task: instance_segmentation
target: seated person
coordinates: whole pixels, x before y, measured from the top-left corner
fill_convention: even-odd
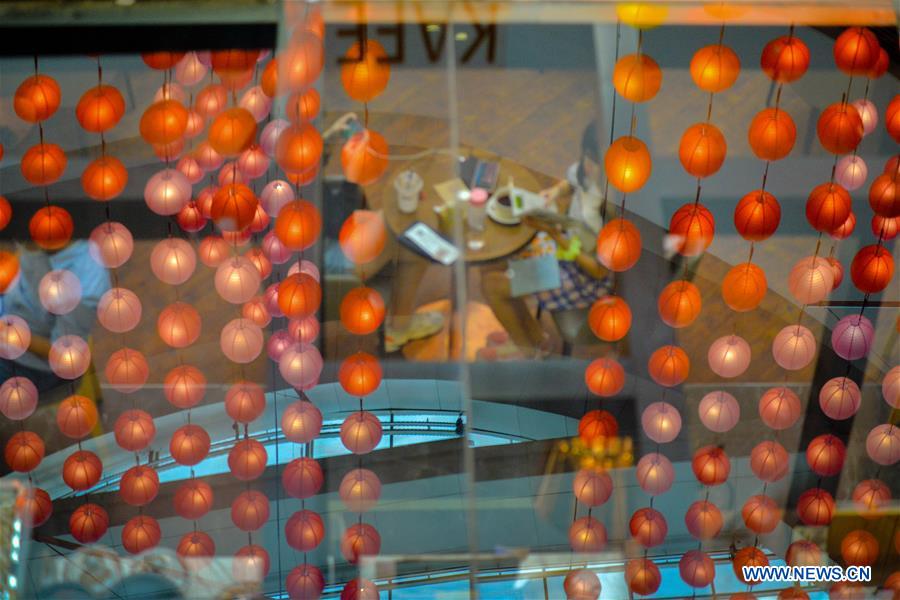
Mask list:
[[[525,258],[548,254],[557,256],[561,283],[559,288],[539,292],[534,295],[541,308],[552,312],[571,309],[586,309],[607,290],[606,278],[610,272],[598,262],[595,254],[596,236],[602,225],[600,210],[602,199],[600,184],[602,168],[596,123],[591,123],[585,130],[582,137],[580,160],[569,167],[566,179],[541,192],[549,206],[555,204],[559,212],[579,222],[579,226],[566,229],[554,223],[532,217],[525,217],[525,223],[537,229],[538,233],[517,258]],[[482,284],[485,296],[495,315],[507,331],[512,344],[522,353],[540,355],[550,350],[547,336],[523,299],[511,297],[509,277],[505,271],[491,270],[484,273]]]

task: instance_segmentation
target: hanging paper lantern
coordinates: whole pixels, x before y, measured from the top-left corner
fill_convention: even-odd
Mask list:
[[[629,522],[629,529],[632,536],[642,545],[647,548],[657,546],[664,541],[668,531],[667,523],[663,514],[653,508],[645,507],[635,511]]]
[[[10,286],[19,274],[19,263],[17,255],[11,252],[5,251],[0,251],[0,294],[5,293]]]
[[[67,165],[67,158],[63,150],[56,144],[42,142],[28,149],[22,156],[20,163],[20,168],[23,178],[33,185],[40,186],[49,185],[59,180],[63,174]]]
[[[367,469],[358,468],[350,471],[342,478],[339,489],[339,495],[347,510],[357,513],[362,513],[371,510],[377,503],[381,494],[381,482],[375,473]]]
[[[193,306],[179,301],[169,305],[162,310],[157,320],[157,331],[160,338],[169,346],[175,348],[184,348],[191,345],[199,338],[201,327],[201,319],[199,314]]]
[[[815,337],[809,329],[799,324],[797,325],[789,325],[780,330],[773,340],[772,353],[777,364],[788,370],[797,370],[802,369],[809,365],[816,354],[817,344]]]
[[[114,434],[117,445],[128,452],[139,452],[147,448],[154,438],[156,433],[156,428],[152,416],[148,413],[139,409],[131,409],[123,412],[117,419],[114,425]]]
[[[204,79],[208,72],[208,68],[199,59],[196,52],[190,51],[183,56],[175,66],[175,79],[182,85],[187,86],[191,86],[195,85]]]
[[[289,261],[292,256],[292,251],[285,247],[283,243],[278,238],[273,231],[268,231],[263,237],[261,245],[263,252],[272,264],[283,264]],[[257,210],[262,210],[261,204]]]
[[[768,108],[759,112],[752,121],[748,132],[748,140],[752,150],[759,159],[769,161],[777,161],[787,156],[791,151],[796,140],[796,127],[790,115],[782,109],[776,108]]]
[[[783,446],[777,442],[770,440],[758,443],[752,450],[750,454],[750,467],[755,476],[763,482],[772,483],[781,479],[787,474],[789,466],[789,455]]]
[[[761,397],[758,406],[759,415],[768,428],[776,430],[786,429],[794,425],[800,417],[801,409],[801,402],[796,393],[785,387],[776,387],[768,389]]]
[[[346,258],[356,264],[364,264],[372,261],[380,255],[385,246],[387,235],[383,217],[380,212],[365,210],[354,210],[341,227],[338,238],[341,249]]]
[[[867,294],[880,292],[886,288],[892,279],[894,270],[894,262],[891,254],[882,244],[876,244],[863,247],[856,254],[851,265],[851,278],[856,288]]]
[[[635,472],[638,483],[642,490],[649,495],[659,495],[664,493],[670,489],[674,480],[674,468],[668,458],[661,454],[654,452],[645,455],[638,461]]]
[[[898,193],[898,182],[900,178],[896,172],[879,174],[874,180],[869,191],[869,202],[870,206],[875,213],[880,216],[890,218],[900,216],[900,193]]]
[[[28,349],[32,338],[30,329],[26,321],[17,315],[8,314],[0,317],[0,358],[8,360],[15,360],[24,354]]]
[[[238,165],[236,161],[231,161],[223,164],[216,178],[216,183],[220,186],[228,186],[232,184],[242,184],[247,182],[247,179],[242,171],[238,170]]]
[[[301,92],[291,95],[286,102],[285,114],[290,121],[296,124],[313,121],[318,116],[321,105],[320,95],[315,88],[310,88]]]
[[[265,495],[257,491],[251,490],[246,490],[236,497],[231,506],[231,520],[237,528],[243,531],[255,531],[261,528],[268,520],[270,512],[269,501]]]
[[[291,173],[306,173],[318,167],[323,149],[323,141],[317,129],[307,122],[299,125],[292,125],[284,129],[280,134],[275,145],[275,160],[284,171]]]
[[[835,508],[835,503],[833,498],[829,492],[819,488],[813,488],[802,493],[797,500],[797,513],[800,520],[805,524],[811,526],[825,526],[830,525]]]
[[[306,31],[294,34],[287,48],[280,53],[278,60],[276,90],[292,92],[307,88],[317,79],[323,67],[324,61],[324,52],[322,39],[311,33]]]
[[[889,103],[885,111],[885,129],[894,141],[900,143],[900,94],[896,94]]]
[[[861,400],[861,393],[857,384],[847,377],[835,377],[825,383],[819,393],[819,404],[825,414],[830,418],[836,420],[842,420],[851,417],[858,411]]]
[[[48,359],[49,365],[54,374],[62,379],[73,380],[82,376],[90,366],[91,360],[91,353],[88,344],[80,337],[73,335],[65,335],[56,339],[51,346]]]
[[[285,350],[279,360],[279,371],[286,382],[296,389],[304,390],[312,388],[317,384],[323,368],[323,362],[320,352],[315,346],[297,343]]]
[[[186,282],[192,275],[196,266],[196,255],[189,242],[179,238],[169,237],[159,241],[154,247],[150,257],[151,270],[159,280],[170,285],[179,285]]]
[[[293,188],[288,182],[281,180],[272,180],[263,189],[259,198],[261,205],[268,214],[272,217],[277,217],[281,209],[284,205],[294,201],[295,199]]]
[[[861,314],[845,316],[836,324],[832,332],[831,340],[833,349],[838,356],[847,360],[857,360],[866,356],[869,352],[874,341],[875,332],[871,321]]]
[[[344,446],[353,453],[360,455],[372,452],[382,439],[382,427],[380,421],[374,414],[364,411],[359,411],[350,414],[346,417],[340,429],[340,437]]]
[[[868,174],[868,170],[865,162],[861,157],[853,155],[848,155],[841,158],[837,163],[835,169],[835,181],[849,191],[854,191],[860,188],[865,182]]]
[[[721,512],[717,506],[711,502],[704,500],[700,500],[692,503],[688,508],[685,514],[684,520],[689,533],[695,538],[699,540],[708,540],[717,536],[721,531],[723,524],[723,518]]]
[[[609,183],[624,193],[634,192],[642,188],[650,176],[652,168],[652,161],[646,145],[639,139],[630,135],[621,137],[614,141],[608,149],[604,159],[605,171]]]
[[[829,152],[833,154],[845,154],[853,151],[859,144],[864,134],[864,129],[862,119],[857,110],[853,105],[846,102],[839,102],[830,105],[821,113],[817,122],[817,133],[820,144]]]
[[[258,357],[262,350],[264,342],[264,337],[260,327],[248,319],[238,318],[228,322],[223,328],[220,335],[220,347],[223,353],[231,361],[242,364],[250,363]]]
[[[192,365],[182,364],[171,369],[166,375],[163,382],[163,391],[168,402],[179,409],[188,409],[198,405],[205,395],[207,380],[201,371]]]
[[[797,80],[805,74],[808,68],[810,60],[810,52],[808,46],[799,38],[791,36],[782,36],[771,41],[764,47],[761,57],[761,68],[769,78],[776,82],[783,83],[789,83]]]
[[[258,145],[252,144],[241,153],[237,160],[237,166],[240,172],[249,180],[253,180],[257,179],[265,174],[269,167],[270,160]]]
[[[358,287],[347,292],[340,305],[340,319],[345,328],[351,333],[358,335],[364,335],[375,332],[384,320],[385,308],[381,296],[376,290],[366,287]]]
[[[231,157],[236,156],[248,148],[256,137],[256,118],[245,108],[235,106],[216,115],[210,126],[208,134],[208,141],[211,147],[222,156]]]
[[[873,215],[871,222],[871,230],[876,237],[880,237],[884,241],[889,241],[894,239],[900,231],[900,217],[886,218],[879,215]]]
[[[48,520],[52,514],[52,502],[47,492],[41,488],[35,487],[29,487],[25,491],[20,492],[16,500],[16,512],[20,519],[27,525],[33,529],[41,526]]]
[[[303,564],[296,567],[289,572],[286,579],[285,586],[286,590],[291,598],[319,598],[325,586],[325,580],[324,576],[318,568],[312,565]],[[347,585],[353,582],[358,580],[351,580]]]
[[[808,256],[800,259],[794,266],[789,274],[788,283],[789,290],[799,304],[803,305],[814,304],[825,299],[833,288],[834,271],[826,259],[818,256]]]
[[[730,462],[726,454],[722,448],[717,446],[706,446],[696,451],[691,464],[694,475],[702,484],[709,486],[719,485],[723,483],[727,480],[730,470]]]
[[[597,256],[599,260],[605,267],[618,272],[625,271],[634,266],[640,257],[641,251],[641,237],[637,228],[629,221],[621,217],[609,221],[601,230],[597,239]]]
[[[869,70],[873,68],[879,59],[880,47],[877,38],[869,29],[861,27],[849,27],[842,32],[835,41],[833,48],[834,59],[839,69],[848,75],[866,75]]]
[[[267,460],[267,453],[264,446],[258,440],[247,438],[235,443],[228,456],[228,465],[231,472],[236,478],[242,481],[248,481],[256,479],[264,472]]]
[[[322,224],[322,218],[317,208],[311,203],[303,199],[290,202],[284,205],[279,212],[274,228],[275,234],[285,247],[293,251],[302,251],[312,246],[317,240],[321,232]]]
[[[717,433],[723,433],[733,429],[740,417],[740,408],[735,396],[723,391],[715,391],[707,394],[702,398],[698,408],[700,419],[706,428]]]
[[[129,468],[121,477],[119,492],[122,499],[125,503],[134,506],[143,506],[151,502],[157,496],[159,489],[159,479],[158,475],[154,469],[145,465],[141,465]]]
[[[191,185],[186,176],[177,169],[167,168],[157,173],[150,178],[144,188],[144,198],[148,207],[157,214],[165,216],[178,214],[190,200],[191,194]]]
[[[678,435],[681,429],[682,419],[677,409],[667,402],[660,401],[649,404],[642,413],[641,422],[644,433],[652,440],[660,444],[673,441]]]
[[[382,93],[388,83],[390,76],[390,67],[387,54],[381,44],[375,40],[367,39],[362,47],[358,41],[349,48],[341,67],[341,82],[348,96],[355,100],[365,103],[369,102]]]
[[[690,65],[690,71],[693,81],[700,89],[712,93],[724,91],[733,85],[740,72],[740,61],[736,53],[726,46],[720,44],[705,46],[694,53]]]
[[[690,368],[690,361],[687,354],[682,348],[672,345],[667,345],[659,348],[652,354],[648,362],[648,370],[651,377],[657,384],[666,387],[673,387],[681,384],[687,379]]]
[[[215,544],[212,538],[205,532],[196,530],[184,534],[181,538],[176,548],[176,552],[183,565],[190,570],[201,570],[207,567],[212,557],[215,556]]]
[[[35,469],[43,459],[45,452],[45,446],[42,439],[36,434],[30,431],[19,431],[11,436],[6,443],[4,450],[4,459],[11,470],[18,472],[29,472]]]
[[[661,581],[661,575],[659,570],[652,560],[645,558],[637,558],[626,561],[625,568],[625,579],[628,586],[629,590],[635,594],[643,596],[650,596],[656,593],[659,588]]]
[[[629,331],[632,319],[631,311],[626,301],[618,296],[606,295],[594,301],[588,316],[588,323],[592,331],[599,339],[612,342],[622,339]]]
[[[298,551],[305,552],[314,550],[321,542],[324,537],[324,525],[320,516],[315,512],[304,509],[293,513],[285,525],[285,538],[289,546]]]
[[[389,150],[386,140],[378,133],[369,129],[364,129],[347,140],[341,150],[341,163],[347,180],[358,185],[368,185],[373,183],[381,177],[388,168]]]
[[[13,107],[16,114],[20,119],[30,123],[36,123],[47,120],[57,111],[61,101],[61,94],[59,86],[53,77],[36,73],[23,81],[18,87],[13,98]]]
[[[102,462],[96,454],[92,452],[84,450],[77,450],[70,455],[64,462],[62,472],[63,480],[67,486],[76,491],[82,491],[87,490],[95,486],[99,481],[102,474],[103,468]]]
[[[669,326],[675,328],[686,327],[695,321],[701,310],[702,302],[699,290],[694,284],[686,280],[678,280],[667,284],[660,293],[657,305],[661,319]]]
[[[379,361],[373,356],[364,352],[358,352],[349,356],[342,362],[338,372],[338,378],[341,386],[347,394],[356,397],[364,397],[374,392],[380,384],[382,377],[382,371]]]
[[[261,280],[260,273],[250,260],[242,256],[234,256],[222,262],[218,265],[215,277],[215,287],[220,296],[225,300],[233,304],[242,304],[248,301],[257,293]]]
[[[124,264],[131,256],[133,249],[133,238],[129,230],[119,222],[108,221],[96,227],[92,232],[89,239],[89,254],[99,264],[108,268],[116,268]],[[69,218],[69,231],[71,232],[71,218]]]
[[[320,273],[318,267],[312,262],[306,259],[302,259],[292,264],[287,273],[288,276],[299,273],[305,273],[311,276],[318,282],[320,281]]]
[[[64,315],[69,313],[77,307],[81,299],[82,293],[82,286],[77,276],[69,270],[60,269],[50,271],[41,278],[38,289],[40,303],[47,311],[55,315]]]
[[[357,523],[349,526],[342,535],[340,542],[340,549],[343,557],[352,564],[357,564],[360,557],[377,555],[380,551],[381,545],[381,539],[380,535],[376,529],[370,525],[365,523]]]
[[[598,358],[590,363],[585,371],[585,382],[589,390],[594,394],[603,397],[611,397],[616,395],[623,389],[625,380],[625,374],[624,370],[620,364],[611,358]]]
[[[122,348],[112,353],[108,359],[105,369],[106,378],[112,388],[123,393],[131,393],[143,387],[149,375],[149,367],[143,354],[136,350],[128,348]]]
[[[73,537],[79,542],[83,544],[88,544],[96,542],[104,536],[108,528],[109,522],[109,516],[105,509],[96,504],[90,503],[85,503],[74,510],[69,519],[69,530]]]
[[[576,498],[579,502],[591,507],[601,506],[608,501],[612,493],[613,487],[613,483],[611,478],[605,469],[598,467],[587,467],[578,470],[573,479],[573,491]]]
[[[719,170],[724,162],[727,151],[727,145],[724,136],[716,126],[706,122],[691,125],[682,135],[679,146],[679,158],[683,167],[688,174],[700,178],[711,176]]]
[[[228,102],[228,93],[226,88],[219,84],[209,84],[201,89],[196,96],[194,104],[194,110],[205,119],[213,119],[225,110]]]
[[[307,443],[316,438],[320,433],[323,419],[322,414],[314,404],[305,400],[299,400],[287,406],[282,415],[281,426],[285,438],[292,442],[300,444]]]
[[[204,171],[195,157],[191,155],[186,155],[181,157],[176,165],[176,169],[183,174],[192,185],[196,185],[202,181],[204,176]]]
[[[811,470],[821,476],[832,476],[838,474],[843,467],[846,449],[842,441],[834,435],[828,434],[823,434],[812,439],[806,450],[806,459]]]
[[[141,116],[139,127],[141,137],[149,144],[168,144],[177,140],[183,135],[187,125],[188,112],[178,100],[167,99],[155,102],[148,107]]]
[[[114,157],[108,156],[101,156],[88,164],[81,176],[82,188],[87,196],[97,201],[108,201],[120,195],[124,190],[128,180],[128,173],[121,161]]]
[[[882,395],[886,403],[894,408],[900,408],[900,364],[890,369],[883,378],[881,387]]]
[[[378,600],[380,597],[377,586],[374,582],[361,578],[357,578],[349,581],[341,591],[340,600]]]
[[[263,129],[259,138],[259,143],[260,147],[267,156],[271,158],[275,158],[275,151],[277,142],[282,132],[292,124],[283,119],[273,119]]]
[[[762,551],[752,545],[741,549],[736,552],[733,559],[733,570],[738,579],[743,583],[750,584],[751,582],[746,579],[743,574],[743,567],[761,566],[761,567],[770,565],[768,559]]]
[[[173,501],[176,513],[182,518],[188,520],[197,520],[201,518],[209,512],[213,505],[213,490],[208,484],[201,480],[192,479],[184,482],[179,486],[175,493]]]
[[[19,376],[7,378],[0,386],[0,412],[7,418],[14,421],[24,420],[34,413],[38,400],[38,392],[36,386],[27,378]]]
[[[172,68],[184,58],[185,52],[157,51],[158,52],[146,52],[141,54],[141,58],[146,65],[152,69],[165,71]]]
[[[48,205],[37,210],[29,221],[29,233],[32,240],[41,248],[49,251],[58,250],[66,246],[70,241],[74,227],[73,221],[68,211],[58,206]]]
[[[828,233],[837,229],[843,225],[851,213],[851,199],[849,193],[839,184],[832,182],[828,182],[815,187],[809,195],[806,205],[806,217],[811,226],[817,231]]]
[[[213,268],[219,267],[229,256],[230,250],[228,243],[220,236],[211,235],[203,238],[199,244],[198,249],[198,253],[201,261],[207,266]]]
[[[655,97],[661,87],[662,77],[662,72],[658,64],[650,57],[644,53],[627,55],[619,59],[614,67],[612,79],[616,91],[624,98],[632,102],[638,103],[647,101]]]
[[[867,436],[866,443],[866,450],[869,457],[879,465],[890,466],[900,461],[900,428],[890,423],[886,423],[874,427]]]
[[[568,535],[570,546],[574,552],[600,552],[606,547],[607,541],[607,534],[606,529],[603,524],[592,516],[585,516],[574,521],[569,529]]]
[[[161,539],[161,530],[158,521],[152,517],[141,515],[129,519],[123,527],[121,534],[121,538],[123,546],[129,554],[138,554],[146,550],[156,547],[159,543]]]
[[[76,107],[76,116],[82,128],[89,132],[100,133],[109,130],[117,124],[125,112],[125,102],[120,92],[113,86],[100,84],[86,91],[81,97]]]
[[[91,399],[80,395],[74,394],[67,397],[58,405],[56,413],[56,420],[60,430],[65,436],[74,439],[81,439],[88,435],[98,422],[99,416],[96,406]]]
[[[247,110],[252,116],[254,120],[258,123],[264,120],[270,115],[272,100],[265,94],[260,86],[253,86],[246,91],[241,97],[238,105],[243,109]]]
[[[822,566],[822,553],[818,546],[814,542],[807,540],[797,540],[789,545],[785,554],[785,561],[790,566]]]
[[[878,557],[880,548],[877,539],[869,532],[861,529],[857,529],[846,534],[841,541],[841,557],[846,565],[868,566],[873,565]]]
[[[877,479],[864,480],[857,484],[852,493],[851,498],[856,508],[864,518],[878,518],[882,510],[887,508],[891,500],[891,492],[889,487],[883,482]]]
[[[258,204],[258,200],[249,187],[240,183],[225,184],[214,194],[210,212],[211,218],[221,230],[230,232],[243,230],[249,226],[253,220]]]
[[[751,351],[749,344],[742,337],[732,334],[717,339],[710,345],[707,356],[709,366],[712,371],[723,378],[731,378],[739,376],[745,372],[750,365]]]
[[[696,588],[708,587],[712,582],[715,576],[715,564],[711,558],[704,552],[700,550],[689,550],[683,554],[679,561],[679,572],[682,580],[689,585]]]
[[[177,221],[180,228],[185,231],[194,233],[200,231],[205,227],[207,220],[200,209],[199,205],[195,202],[191,201],[184,206],[179,212],[177,216]]]
[[[321,467],[315,459],[308,457],[302,457],[293,460],[287,465],[282,473],[282,486],[291,497],[302,499],[310,498],[319,492],[324,482],[324,475]]]
[[[250,381],[238,381],[226,391],[224,404],[226,412],[231,419],[244,424],[251,423],[262,415],[266,405],[264,389],[259,385]]]
[[[776,502],[764,494],[751,496],[744,504],[741,511],[742,518],[747,528],[757,534],[763,535],[773,532],[781,520],[781,510]]]
[[[781,212],[780,206],[775,196],[763,190],[755,190],[742,197],[735,209],[734,216],[735,227],[740,235],[747,241],[762,241],[774,234],[780,224]]]
[[[587,569],[576,569],[567,573],[563,583],[563,587],[567,600],[598,600],[601,590],[601,584],[598,576],[593,572]]]
[[[0,195],[0,231],[6,228],[12,217],[12,208],[8,200],[4,197]],[[0,145],[0,160],[2,160],[2,145]]]
[[[236,552],[232,561],[232,575],[236,581],[240,582],[260,584],[268,574],[270,569],[270,558],[268,553],[265,548],[254,544],[249,544],[242,547]]]
[[[613,415],[607,411],[603,410],[592,410],[583,415],[579,421],[578,430],[578,435],[589,448],[599,443],[603,443],[607,440],[618,435],[618,423]]]
[[[227,49],[223,50],[212,51],[210,61],[213,70],[228,89],[234,91],[245,86],[253,78],[253,71],[260,54],[260,50]]]
[[[287,277],[278,285],[278,305],[284,315],[290,318],[302,318],[312,315],[318,310],[321,303],[322,293],[320,285],[313,277],[305,273],[298,273]]]
[[[187,424],[177,429],[172,436],[169,447],[171,456],[178,464],[192,466],[197,464],[205,458],[209,451],[211,442],[209,434],[200,426],[193,424]]]

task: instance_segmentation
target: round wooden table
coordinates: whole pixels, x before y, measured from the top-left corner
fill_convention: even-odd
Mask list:
[[[410,160],[392,160],[386,173],[366,190],[369,207],[374,210],[383,209],[386,225],[398,239],[405,230],[419,220],[443,235],[435,208],[443,203],[433,186],[456,177],[457,167],[454,157],[438,152],[427,153],[425,149],[406,146],[391,146],[390,152],[392,156],[426,155]],[[485,216],[486,223],[483,248],[471,250],[466,244],[467,226],[463,218],[464,239],[449,241],[464,250],[464,258],[467,263],[490,261],[509,256],[527,244],[535,234],[535,230],[523,224],[513,225],[502,225]],[[535,192],[541,190],[552,182],[550,178],[512,161],[475,149],[460,147],[463,157],[470,156],[499,163],[498,187],[504,186],[511,176],[516,187]],[[415,171],[424,181],[417,210],[411,214],[401,213],[397,208],[393,180],[399,173],[408,169]]]

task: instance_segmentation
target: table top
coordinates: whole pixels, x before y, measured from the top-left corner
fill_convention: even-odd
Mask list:
[[[369,206],[373,210],[383,209],[386,224],[393,234],[398,237],[417,220],[440,232],[437,213],[433,209],[443,203],[433,186],[456,177],[454,158],[444,153],[428,153],[412,160],[392,160],[385,174],[375,183],[365,188]],[[484,246],[476,250],[469,249],[464,239],[456,245],[464,250],[465,262],[480,262],[498,259],[512,254],[527,244],[535,234],[535,230],[523,224],[508,226],[494,222],[490,217],[485,216]],[[498,186],[505,185],[510,177],[514,179],[516,187],[536,192],[550,184],[552,180],[548,177],[510,160],[476,149],[461,147],[459,152],[464,156],[470,156],[499,163]],[[397,208],[393,183],[395,177],[401,172],[408,169],[415,171],[424,181],[418,209],[410,214],[401,213]],[[391,146],[391,155],[414,156],[428,151],[424,149],[406,146]],[[463,219],[464,236],[466,227]]]

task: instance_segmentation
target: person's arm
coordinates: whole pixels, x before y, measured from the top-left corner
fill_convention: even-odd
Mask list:
[[[48,359],[51,346],[51,343],[49,339],[39,335],[32,333],[31,340],[28,349],[28,351],[42,359],[46,360]]]
[[[578,255],[575,256],[574,261],[580,269],[593,278],[599,280],[604,278],[608,275],[609,271],[599,263],[599,262],[591,253],[581,249]],[[571,244],[570,239],[563,235],[559,228],[546,229],[550,235],[554,240],[564,251],[569,249]]]

